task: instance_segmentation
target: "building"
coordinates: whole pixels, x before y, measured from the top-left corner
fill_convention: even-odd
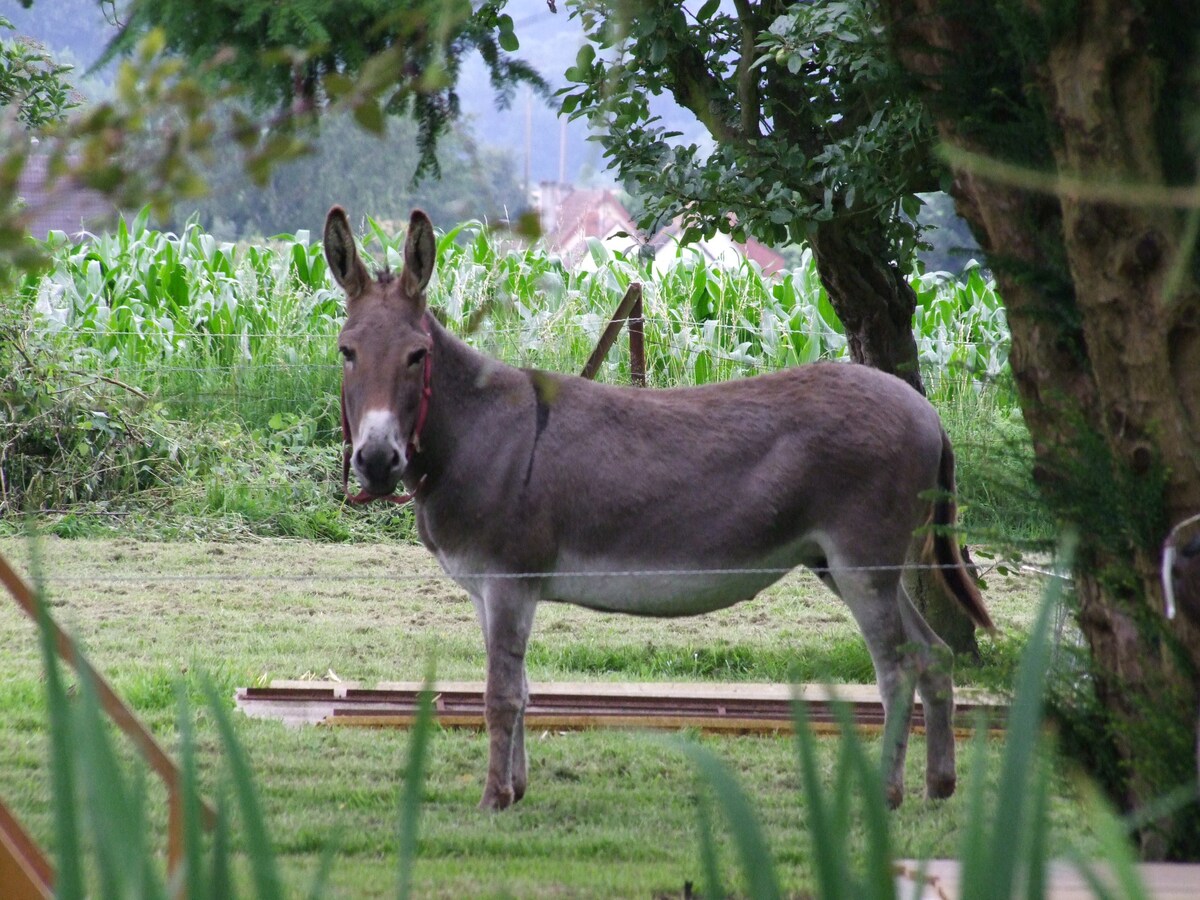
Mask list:
[[[108,229],[114,226],[119,215],[112,203],[101,193],[84,187],[69,177],[60,178],[49,184],[49,158],[35,152],[28,157],[25,167],[18,180],[17,195],[23,201],[27,229],[33,237],[44,240],[51,230],[59,230],[71,235]]]
[[[576,189],[568,185],[543,181],[532,200],[539,212],[541,229],[547,248],[560,257],[570,269],[594,268],[588,244],[589,239],[597,241],[611,251],[629,255],[640,254],[652,256],[656,270],[662,270],[674,265],[679,257],[694,254],[697,260],[731,268],[738,268],[746,258],[759,265],[765,275],[773,275],[787,268],[786,260],[774,250],[753,239],[740,243],[721,233],[680,248],[679,241],[683,228],[677,219],[649,239],[642,233],[614,192],[607,189]]]

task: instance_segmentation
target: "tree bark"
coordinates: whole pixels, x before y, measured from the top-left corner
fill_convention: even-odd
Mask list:
[[[884,370],[908,382],[918,393],[925,394],[912,327],[917,296],[896,265],[887,261],[887,243],[881,229],[856,217],[845,216],[821,223],[811,241],[819,273],[833,307],[844,326],[852,361]],[[975,625],[939,581],[926,570],[907,583],[912,600],[930,626],[957,653],[979,656]]]
[[[903,379],[924,396],[925,390],[918,364],[918,353],[912,329],[912,321],[917,302],[917,296],[896,265],[887,259],[888,245],[881,229],[871,221],[844,215],[819,224],[811,240],[820,278],[845,329],[851,357],[855,362],[878,368]]]
[[[952,193],[997,273],[1012,334],[1011,364],[1034,447],[1037,478],[1055,512],[1080,532],[1076,569],[1077,621],[1091,649],[1095,693],[1108,718],[1094,738],[1115,761],[1096,773],[1123,809],[1136,809],[1191,779],[1195,775],[1194,734],[1200,664],[1200,627],[1186,617],[1166,622],[1159,574],[1162,540],[1171,525],[1200,509],[1200,293],[1191,262],[1197,240],[1180,211],[1163,205],[1154,189],[1168,181],[1160,148],[1164,61],[1153,56],[1146,11],[1133,5],[1083,0],[1071,25],[1054,32],[1044,58],[1024,65],[1008,83],[1022,85],[1005,99],[1031,116],[1043,116],[1049,137],[1041,166],[1067,178],[1051,193],[1038,193],[1035,175],[997,179],[978,167],[957,169]],[[997,36],[979,32],[972,0],[953,7],[938,0],[888,0],[892,36],[907,67],[919,78],[946,142],[993,158],[997,150],[953,103],[963,57]],[[1142,829],[1139,836],[1146,857],[1200,858],[1200,815],[1193,804]],[[1112,185],[1148,186],[1116,203]]]

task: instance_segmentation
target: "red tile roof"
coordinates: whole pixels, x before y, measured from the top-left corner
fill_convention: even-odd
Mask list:
[[[48,158],[33,153],[18,181],[18,196],[24,200],[27,228],[34,237],[44,239],[50,230],[60,230],[73,235],[85,231],[92,231],[115,224],[117,211],[111,202],[101,193],[81,186],[70,178],[61,178],[48,186]]]

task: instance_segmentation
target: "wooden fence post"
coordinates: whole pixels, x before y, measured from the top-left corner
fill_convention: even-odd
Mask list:
[[[169,808],[168,871],[172,875],[183,860],[181,774],[174,762],[136,715],[100,674],[79,651],[74,642],[47,614],[46,618],[59,657],[73,667],[81,678],[87,678],[94,687],[102,708],[123,733],[130,738],[145,761],[161,778],[167,788]],[[39,621],[40,598],[15,572],[0,553],[0,581],[13,597],[17,604],[35,623]],[[201,817],[206,827],[211,828],[216,824],[215,810],[201,798]]]
[[[0,885],[3,889],[3,896],[12,900],[50,900],[54,895],[54,875],[53,870],[39,847],[28,835],[7,807],[0,800]]]
[[[624,324],[628,321],[631,359],[631,382],[637,386],[646,386],[645,365],[642,290],[642,284],[633,281],[629,287],[581,372],[583,378],[594,379],[601,364],[611,348]]]

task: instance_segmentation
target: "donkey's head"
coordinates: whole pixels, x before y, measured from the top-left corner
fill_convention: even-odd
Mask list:
[[[380,496],[391,494],[404,473],[419,437],[418,421],[430,371],[427,358],[433,347],[426,316],[426,287],[432,274],[436,253],[432,224],[425,212],[412,212],[404,253],[404,269],[398,276],[386,271],[372,278],[359,256],[345,211],[337,205],[328,213],[324,233],[324,253],[334,277],[347,296],[347,319],[339,337],[339,349],[343,357],[343,411],[352,443],[351,466],[366,494]]]

